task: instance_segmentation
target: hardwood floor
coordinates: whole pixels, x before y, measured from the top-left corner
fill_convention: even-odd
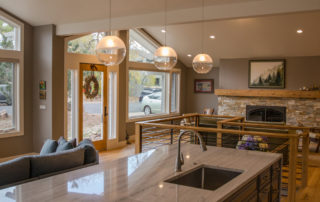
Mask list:
[[[317,153],[311,152],[309,158],[308,178],[308,185],[305,189],[297,191],[297,202],[316,202],[320,201],[320,153]],[[282,197],[281,202],[289,202],[286,197]]]
[[[308,180],[308,186],[303,190],[298,190],[297,193],[297,202],[315,202],[320,201],[320,153],[311,153],[310,156],[310,165],[308,169],[309,173]],[[134,148],[134,143],[123,148],[115,150],[101,152],[99,153],[100,161],[103,162],[125,157],[136,154],[135,153]],[[287,198],[288,197],[282,197],[280,202],[289,202]]]
[[[121,158],[133,155],[135,154],[135,146],[132,142],[132,144],[126,146],[122,148],[108,151],[105,151],[99,152],[99,161],[101,162],[110,161]]]

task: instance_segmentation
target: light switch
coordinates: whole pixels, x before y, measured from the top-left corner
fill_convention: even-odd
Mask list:
[[[46,108],[46,105],[40,105],[40,109],[43,110],[47,109]]]

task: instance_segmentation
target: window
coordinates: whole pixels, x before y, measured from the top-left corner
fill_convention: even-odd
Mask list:
[[[20,30],[19,26],[18,26],[6,19],[0,16],[0,49],[11,50],[18,50],[20,49],[20,45],[19,41],[20,37]]]
[[[17,126],[17,115],[16,111],[17,103],[15,103],[17,94],[17,88],[16,82],[17,84],[16,72],[18,69],[16,68],[17,64],[10,62],[0,62],[0,133],[3,133],[13,131],[18,129]]]
[[[95,49],[98,43],[106,34],[105,32],[97,32],[72,40],[68,41],[68,52],[70,53],[87,54],[91,55],[95,55]]]
[[[117,111],[117,73],[115,72],[109,72],[108,89],[108,133],[108,139],[116,139],[117,135]]]
[[[18,82],[23,78],[22,75],[23,53],[21,49],[21,31],[23,31],[23,24],[17,21],[13,18],[0,10],[0,80],[0,137],[7,137],[7,135],[23,135],[23,117],[19,116],[22,114],[23,104],[20,95],[23,95],[23,86],[21,82]]]
[[[153,55],[156,50],[158,47],[155,45],[150,41],[145,38],[147,37],[142,36],[142,34],[137,31],[133,30],[129,30],[129,61],[132,62],[149,63],[153,63]]]
[[[171,92],[171,112],[179,112],[179,95],[180,91],[179,90],[180,78],[180,74],[176,73],[172,73],[171,78]]]
[[[76,98],[77,86],[78,82],[77,81],[76,71],[74,70],[68,70],[67,75],[67,139],[70,140],[77,137],[77,111],[77,102]]]
[[[129,81],[128,116],[130,118],[137,118],[158,115],[165,114],[169,114],[169,111],[174,112],[178,112],[178,100],[179,74],[177,73],[172,73],[172,87],[170,91],[170,73],[166,72],[149,71],[137,70],[129,70]],[[168,104],[171,96],[171,106]],[[170,111],[169,106],[171,109]]]

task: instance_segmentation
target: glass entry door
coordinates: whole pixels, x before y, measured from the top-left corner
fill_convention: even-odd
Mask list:
[[[107,72],[106,67],[102,65],[80,64],[79,95],[79,142],[84,139],[91,139],[95,146],[98,151],[106,150],[107,140],[106,136],[107,128],[107,76]]]

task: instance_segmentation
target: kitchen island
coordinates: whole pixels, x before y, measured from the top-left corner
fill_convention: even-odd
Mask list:
[[[275,201],[280,199],[279,189],[280,185],[281,159],[280,154],[240,150],[226,148],[207,146],[208,151],[202,152],[199,145],[185,144],[181,144],[181,150],[184,155],[184,164],[182,167],[182,172],[175,172],[175,163],[177,155],[177,145],[165,146],[136,155],[108,162],[103,162],[97,165],[42,179],[0,190],[0,201],[103,201],[125,201],[140,202],[163,201],[168,202],[173,201],[190,202],[201,201],[248,201],[255,201],[259,198],[265,201]],[[184,172],[194,169],[203,165],[239,172],[240,174],[220,187],[214,190],[207,190],[165,182],[170,178],[184,174]]]

